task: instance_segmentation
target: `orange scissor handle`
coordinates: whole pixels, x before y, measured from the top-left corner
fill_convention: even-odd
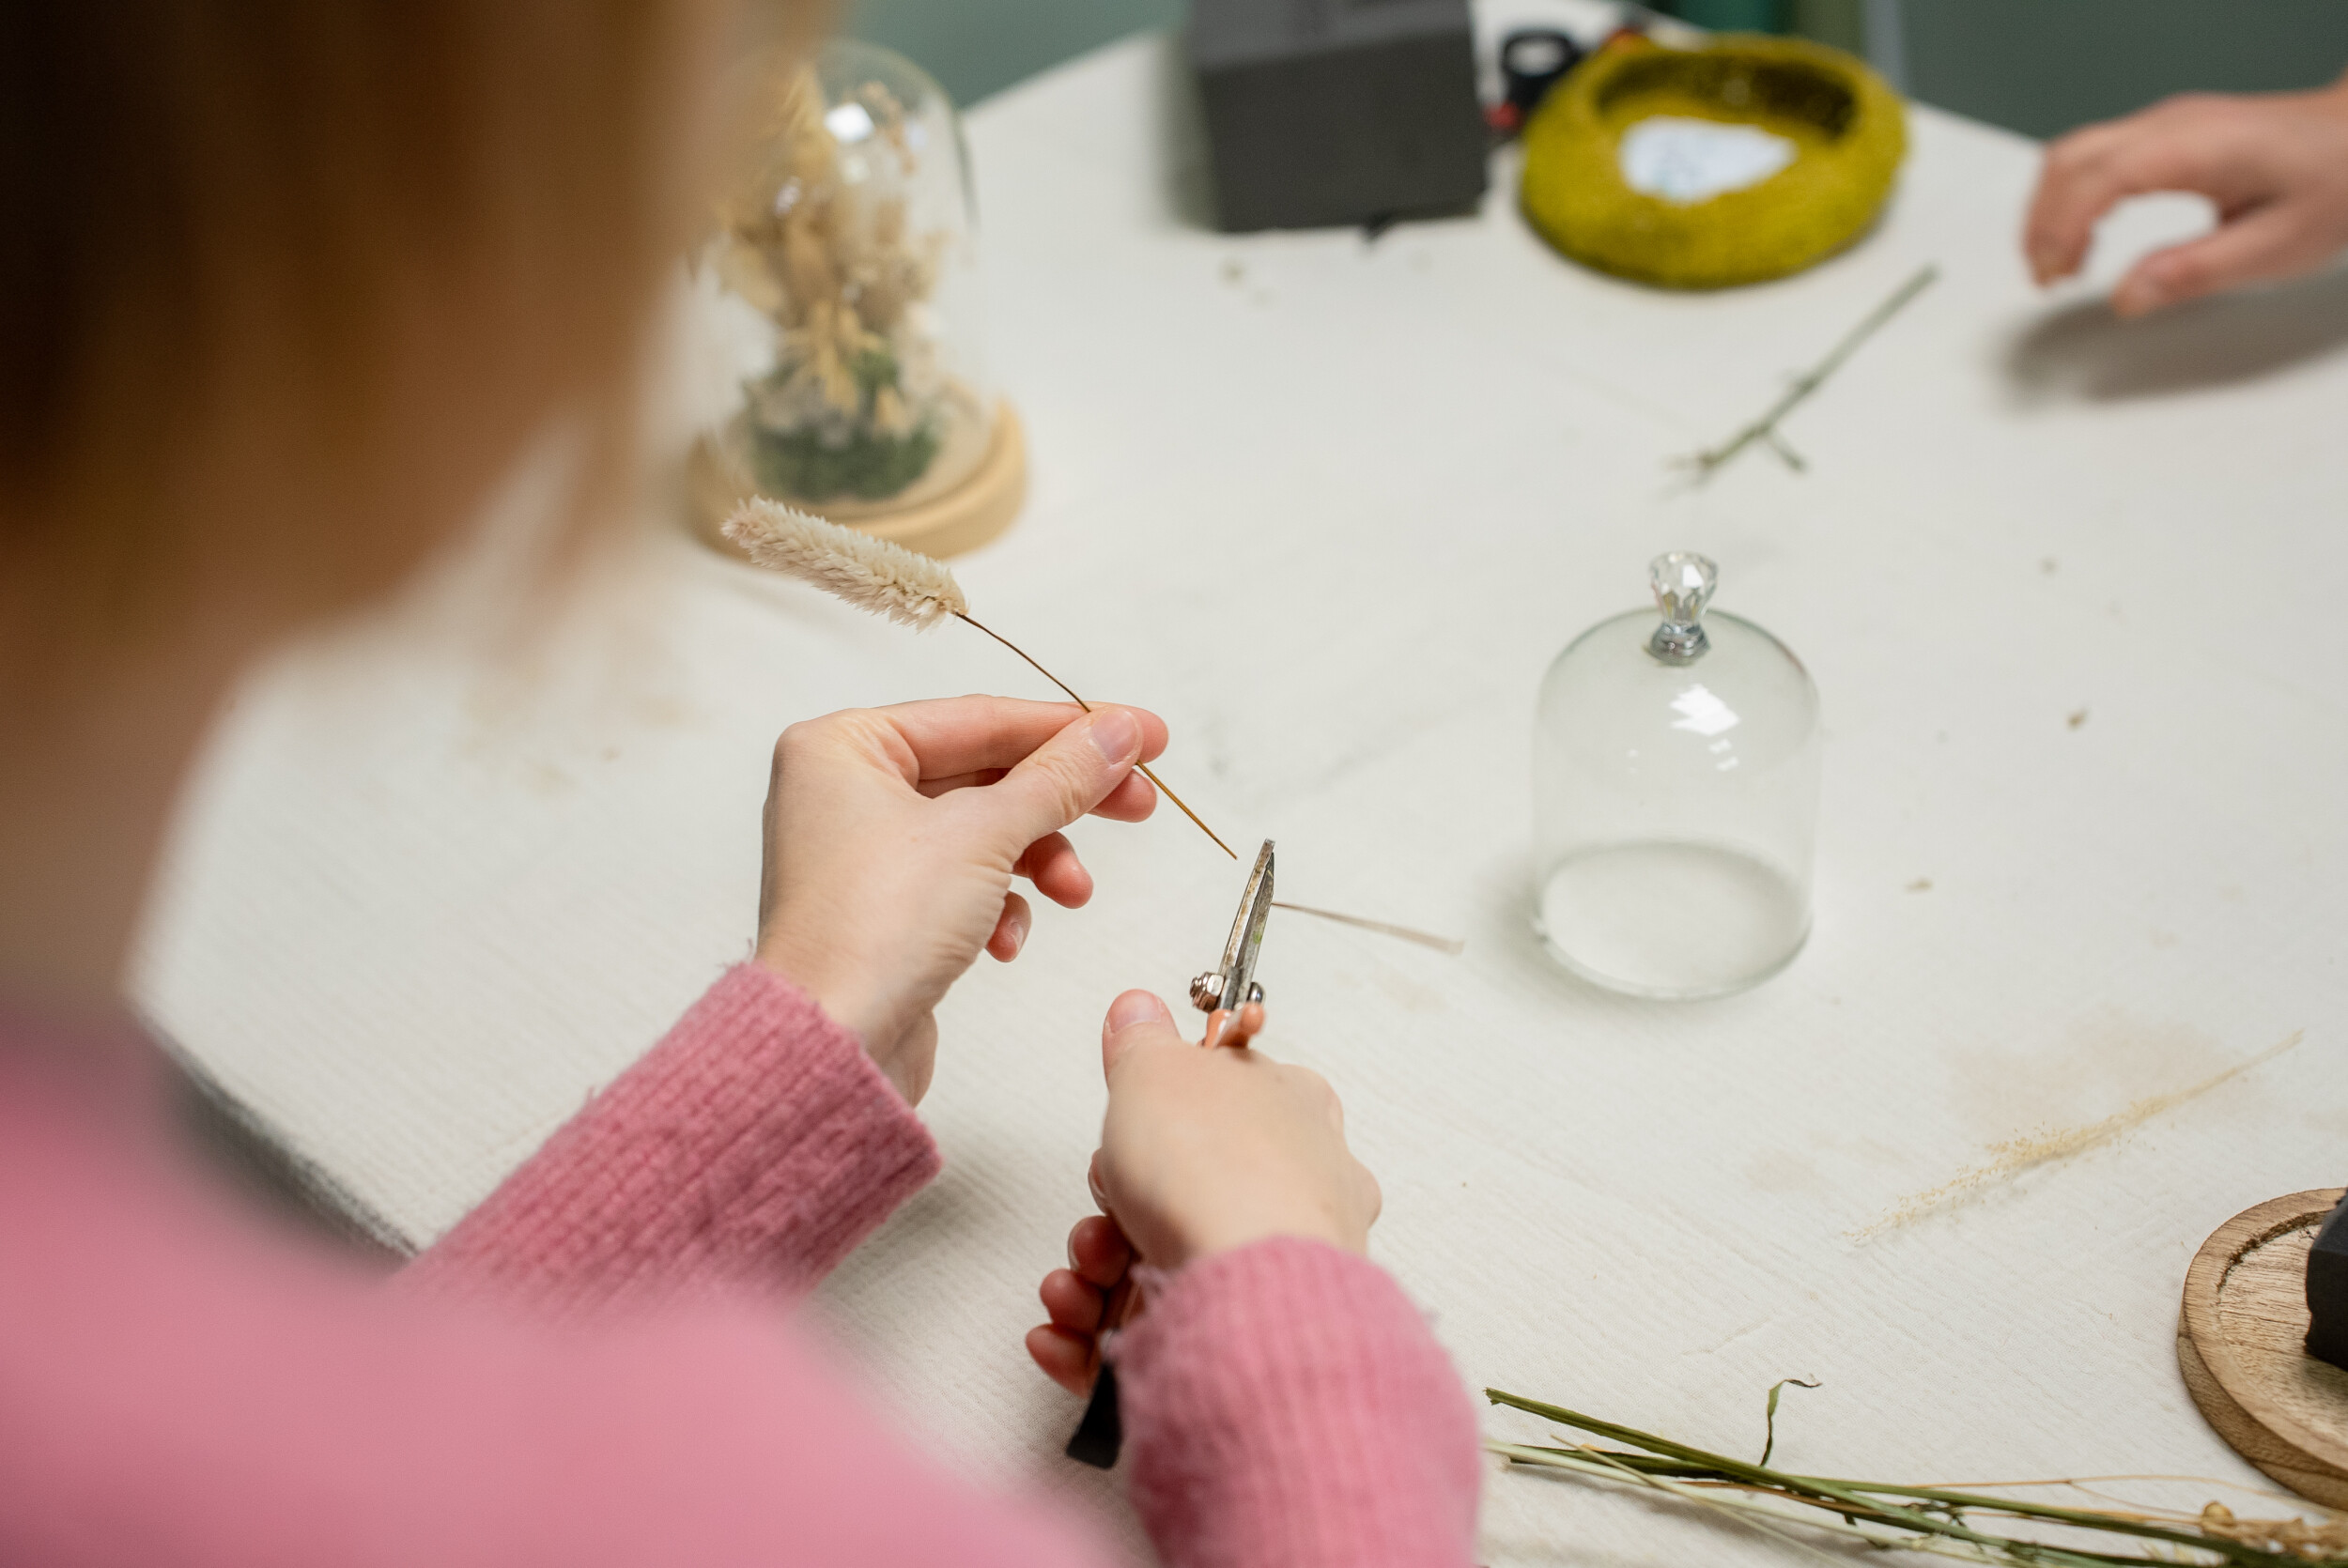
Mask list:
[[[1204,1048],[1245,1049],[1265,1025],[1265,1009],[1261,1003],[1248,1003],[1236,1009],[1216,1009],[1209,1015],[1201,1043]]]

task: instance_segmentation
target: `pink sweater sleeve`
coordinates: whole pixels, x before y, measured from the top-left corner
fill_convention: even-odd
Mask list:
[[[1340,1565],[1460,1565],[1470,1562],[1481,1474],[1475,1413],[1452,1367],[1417,1312],[1389,1276],[1367,1260],[1317,1242],[1278,1238],[1212,1257],[1182,1270],[1118,1346],[1120,1396],[1129,1439],[1132,1501],[1169,1568],[1336,1568]]]
[[[1135,1506],[1170,1568],[1466,1563],[1480,1479],[1474,1414],[1447,1360],[1393,1280],[1367,1261],[1313,1243],[1280,1239],[1208,1260],[1180,1274],[1120,1351]],[[764,1273],[796,1284],[812,1284],[938,1165],[929,1136],[852,1038],[794,987],[752,964],[734,970],[637,1066],[410,1269],[440,1280],[460,1272],[513,1281],[571,1298],[702,1273]]]
[[[1445,1358],[1393,1280],[1367,1261],[1315,1243],[1277,1240],[1209,1260],[1179,1275],[1122,1349],[1135,1505],[1170,1568],[1450,1565],[1468,1561],[1479,1480],[1474,1415]],[[795,987],[753,964],[724,977],[661,1042],[409,1269],[425,1281],[492,1280],[567,1302],[729,1275],[811,1285],[939,1166],[931,1138],[852,1038]]]
[[[730,1279],[798,1292],[813,1284],[940,1167],[935,1141],[852,1036],[794,985],[752,962],[732,969],[664,1038],[405,1272],[411,1282],[517,1288],[568,1306],[646,1290],[667,1293]]]
[[[295,1564],[716,1568],[781,1562],[879,1568],[1098,1568],[1110,1555],[1056,1510],[976,1486],[936,1445],[895,1431],[811,1341],[758,1294],[706,1287],[657,1305],[649,1298],[673,1282],[811,1281],[936,1167],[929,1138],[849,1038],[782,980],[747,968],[731,974],[661,1042],[387,1292],[191,1197],[134,1139],[0,1059],[0,1560],[88,1568],[295,1568]],[[1123,1344],[1131,1483],[1143,1522],[1171,1568],[1457,1568],[1470,1560],[1477,1474],[1472,1417],[1444,1356],[1394,1284],[1368,1263],[1315,1244],[1277,1240],[1207,1260],[1178,1275]]]

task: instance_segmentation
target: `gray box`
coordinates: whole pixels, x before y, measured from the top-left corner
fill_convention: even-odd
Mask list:
[[[2309,1354],[2335,1365],[2348,1367],[2348,1203],[2337,1207],[2320,1228],[2310,1249],[2304,1290],[2311,1316],[2304,1345]]]
[[[1486,191],[1489,141],[1477,95],[1469,0],[1195,0],[1187,47],[1201,87],[1221,224],[1228,231],[1341,225],[1462,208]]]

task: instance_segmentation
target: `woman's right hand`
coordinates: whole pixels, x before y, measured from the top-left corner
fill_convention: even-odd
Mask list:
[[[1325,1080],[1308,1069],[1276,1063],[1252,1048],[1205,1048],[1181,1037],[1164,1002],[1145,991],[1120,995],[1104,1024],[1103,1057],[1110,1096],[1101,1144],[1090,1167],[1092,1192],[1104,1214],[1079,1222],[1069,1237],[1070,1267],[1048,1274],[1040,1292],[1051,1322],[1029,1331],[1027,1345],[1042,1369],[1075,1392],[1086,1390],[1095,1370],[1104,1306],[1135,1261],[1171,1270],[1196,1259],[1277,1236],[1302,1237],[1361,1253],[1383,1202],[1377,1183],[1344,1144],[1342,1107]]]

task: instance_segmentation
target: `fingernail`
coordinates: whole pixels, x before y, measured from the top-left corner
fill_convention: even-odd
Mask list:
[[[1136,991],[1123,993],[1113,1003],[1107,1017],[1108,1031],[1112,1036],[1135,1024],[1147,1022],[1171,1022],[1171,1018],[1163,1002],[1152,993]]]
[[[1137,717],[1123,709],[1106,708],[1095,713],[1089,727],[1089,735],[1093,745],[1104,761],[1114,763],[1131,762],[1139,753],[1141,743],[1141,728]]]

